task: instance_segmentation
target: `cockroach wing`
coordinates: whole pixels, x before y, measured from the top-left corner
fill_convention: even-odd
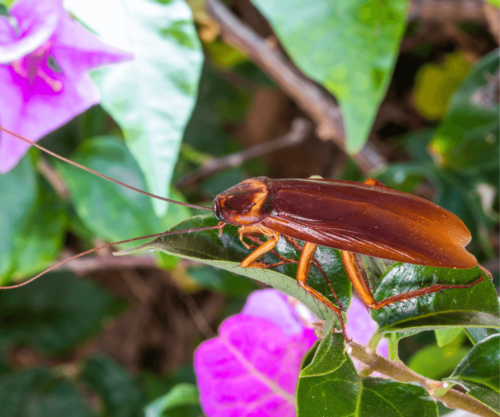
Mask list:
[[[261,223],[285,235],[315,244],[386,259],[421,265],[450,268],[470,268],[478,265],[475,257],[465,250],[464,246],[468,244],[471,238],[470,232],[458,217],[444,209],[422,198],[380,186],[371,186],[347,181],[325,180],[292,180],[273,180],[273,188],[275,195],[271,215]]]

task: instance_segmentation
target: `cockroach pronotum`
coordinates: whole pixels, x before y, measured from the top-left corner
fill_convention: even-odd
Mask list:
[[[66,159],[1,126],[0,130],[59,159],[113,182],[146,195],[171,203],[211,211],[220,222],[217,226],[180,230],[155,234],[107,244],[82,253],[57,264],[25,282],[0,289],[15,288],[26,285],[46,273],[72,260],[106,247],[128,242],[177,234],[216,229],[221,233],[224,226],[229,223],[239,227],[240,241],[249,248],[243,239],[248,238],[260,245],[240,263],[240,267],[269,268],[291,261],[281,257],[279,264],[267,265],[257,261],[267,253],[272,251],[282,236],[300,251],[297,274],[298,285],[336,314],[345,333],[341,309],[306,283],[311,265],[321,268],[314,256],[318,245],[340,250],[345,269],[352,284],[367,307],[373,309],[379,309],[390,304],[444,290],[469,288],[483,281],[482,275],[472,283],[461,285],[445,285],[439,284],[395,295],[377,302],[355,258],[356,253],[405,263],[444,268],[466,269],[479,266],[488,276],[492,277],[464,247],[471,241],[470,231],[458,217],[435,204],[417,196],[391,189],[373,178],[369,178],[362,184],[355,182],[314,178],[273,180],[265,177],[248,179],[232,187],[215,197],[212,209],[197,205],[179,202],[154,195],[130,186]],[[268,240],[263,242],[251,235],[266,236]],[[297,240],[304,241],[304,246],[300,245]]]

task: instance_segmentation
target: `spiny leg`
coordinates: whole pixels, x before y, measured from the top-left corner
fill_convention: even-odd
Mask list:
[[[280,260],[279,262],[272,264],[262,264],[262,269],[270,269],[286,264],[293,263],[298,264],[298,261],[296,261],[292,259],[288,259],[282,256],[277,252],[274,249],[270,251],[274,256]],[[264,242],[257,238],[252,236],[245,236],[245,237],[258,245],[258,246],[251,245],[248,249],[253,248],[255,248],[262,245]]]
[[[307,284],[307,279],[312,263],[317,245],[306,242],[303,248],[299,261],[297,273],[297,281],[300,287],[310,294],[324,305],[335,313],[339,319],[344,337],[348,341],[341,310],[324,296]]]
[[[335,292],[332,284],[326,273],[323,269],[321,265],[317,260],[313,258],[312,262],[314,266],[318,269],[323,276],[332,294],[335,298],[341,310],[344,310],[344,308],[338,297]],[[283,235],[284,238],[297,250],[302,254],[303,248],[295,239]]]
[[[343,261],[345,269],[352,284],[366,305],[372,309],[379,309],[390,304],[409,299],[414,298],[441,291],[451,289],[460,289],[469,288],[483,281],[483,276],[479,277],[475,282],[469,284],[455,285],[435,284],[431,286],[395,295],[380,301],[375,300],[371,291],[359,266],[354,253],[345,251],[341,251]]]

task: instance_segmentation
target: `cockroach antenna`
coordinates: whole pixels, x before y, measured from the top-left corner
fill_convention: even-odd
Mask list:
[[[202,210],[212,211],[211,208],[193,204],[180,202],[178,201],[162,197],[139,189],[109,177],[103,174],[93,170],[61,156],[43,147],[35,142],[20,135],[0,125],[0,132],[4,132],[9,135],[29,145],[33,146],[54,157],[60,160],[98,176],[114,183],[135,191],[147,196],[170,203],[191,208]]]
[[[218,224],[220,225],[178,230],[174,231],[169,231],[161,233],[138,237],[116,242],[109,243],[89,250],[69,258],[52,266],[30,279],[19,284],[8,286],[0,286],[0,290],[5,290],[19,288],[29,284],[49,272],[52,271],[69,262],[97,251],[103,249],[117,245],[142,240],[163,237],[180,234],[197,232],[217,229],[221,230],[225,225]]]

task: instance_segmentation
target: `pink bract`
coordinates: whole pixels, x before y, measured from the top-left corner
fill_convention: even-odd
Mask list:
[[[18,0],[10,11],[16,22],[14,27],[7,18],[0,18],[0,53],[3,57],[8,56],[13,58],[11,62],[0,64],[0,124],[9,129],[32,140],[37,140],[70,120],[77,115],[100,101],[100,95],[87,71],[108,64],[130,59],[130,55],[102,44],[96,37],[69,17],[62,7],[62,0]],[[0,173],[5,173],[14,167],[29,147],[5,134],[0,134]]]

